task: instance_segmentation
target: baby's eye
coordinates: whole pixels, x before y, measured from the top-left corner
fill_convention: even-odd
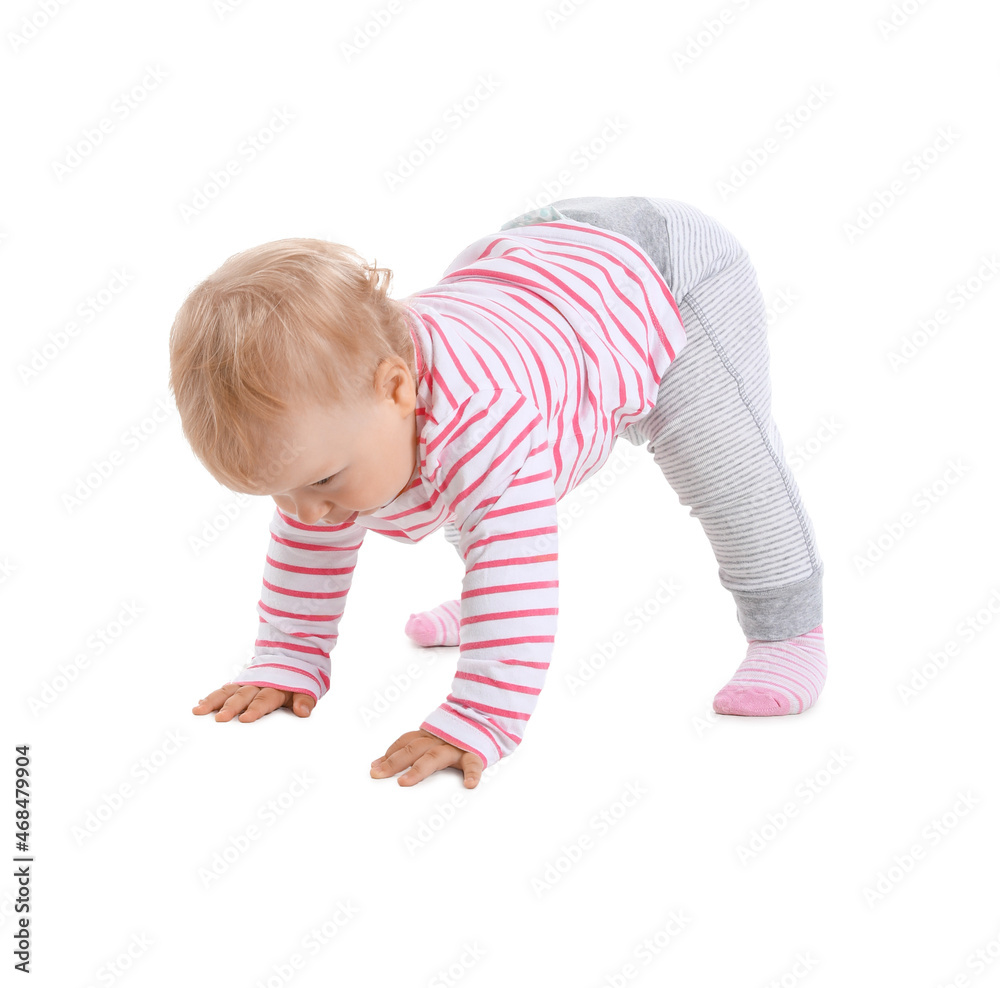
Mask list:
[[[335,477],[340,474],[335,474],[321,480],[315,483],[314,486],[321,486],[327,483]]]

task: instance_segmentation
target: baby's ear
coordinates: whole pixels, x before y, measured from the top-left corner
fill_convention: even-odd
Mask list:
[[[389,397],[399,400],[399,388],[405,388],[407,395],[415,395],[416,384],[409,369],[402,357],[391,358],[384,358],[380,363],[376,373],[376,395]]]

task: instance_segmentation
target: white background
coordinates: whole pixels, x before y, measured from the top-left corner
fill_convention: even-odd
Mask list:
[[[5,6],[1,66],[5,111],[0,257],[4,317],[2,607],[6,674],[4,852],[13,858],[14,744],[31,745],[31,966],[38,985],[66,985],[690,985],[1000,985],[997,746],[997,313],[997,7],[984,2],[564,3],[457,3],[184,2],[154,5],[104,2]],[[282,236],[316,236],[345,243],[393,270],[397,298],[433,284],[462,247],[536,204],[576,195],[645,195],[689,201],[726,224],[749,250],[769,305],[774,411],[825,561],[826,692],[803,716],[763,719],[713,716],[710,701],[744,657],[745,644],[708,543],[644,450],[620,441],[605,471],[562,503],[581,507],[561,529],[560,623],[549,679],[520,749],[469,792],[451,770],[409,789],[369,777],[369,762],[440,703],[450,685],[458,649],[420,650],[402,632],[407,616],[460,594],[460,561],[440,533],[413,547],[368,537],[333,660],[333,687],[307,721],[282,710],[250,725],[193,717],[190,707],[250,659],[271,500],[238,498],[214,482],[187,447],[167,389],[169,325],[187,292],[235,251]],[[371,723],[361,713],[412,663],[421,674]],[[4,966],[13,965],[14,879],[0,890]],[[220,193],[210,179],[231,160],[240,168]],[[593,657],[619,632],[626,641],[603,665]],[[574,693],[566,678],[589,663],[595,675]],[[86,138],[104,117],[112,126],[88,152]]]

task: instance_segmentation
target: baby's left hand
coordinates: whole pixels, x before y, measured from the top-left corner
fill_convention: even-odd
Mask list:
[[[410,769],[396,781],[403,786],[414,785],[440,769],[456,766],[463,770],[465,788],[474,788],[479,782],[483,769],[482,761],[476,754],[457,748],[423,729],[402,734],[386,751],[386,756],[373,760],[370,774],[372,778],[391,777],[404,768]]]

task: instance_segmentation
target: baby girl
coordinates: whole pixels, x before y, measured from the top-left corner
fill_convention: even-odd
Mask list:
[[[563,200],[515,218],[462,250],[436,285],[399,300],[387,296],[391,270],[375,267],[343,245],[315,239],[282,239],[236,254],[190,292],[170,334],[170,381],[188,443],[214,478],[233,491],[272,496],[275,505],[258,609],[260,625],[252,661],[241,674],[198,702],[192,712],[250,722],[284,705],[305,718],[330,687],[330,661],[361,545],[369,532],[412,543],[441,528],[465,566],[461,597],[409,618],[405,632],[421,646],[459,645],[458,667],[446,700],[372,763],[370,775],[412,786],[441,768],[459,767],[467,787],[520,744],[550,666],[558,611],[558,501],[604,466],[618,436],[648,449],[673,490],[706,531],[748,647],[743,662],[713,700],[717,713],[751,716],[799,714],[815,703],[827,678],[822,623],[822,559],[771,413],[766,308],[747,252],[725,227],[691,205],[669,199],[588,197]]]

